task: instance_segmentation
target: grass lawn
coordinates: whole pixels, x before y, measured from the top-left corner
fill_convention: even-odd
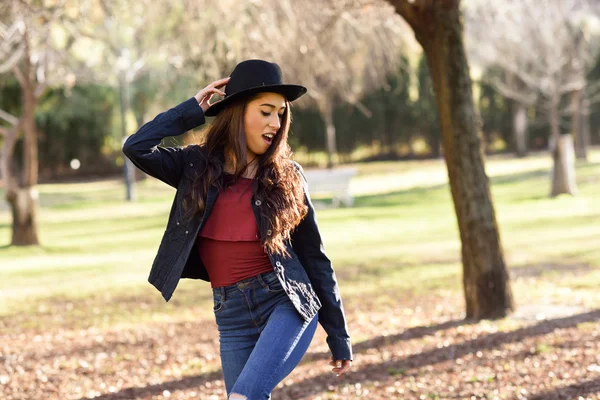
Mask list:
[[[320,398],[467,398],[481,395],[503,398],[555,398],[558,388],[577,391],[579,382],[600,382],[600,357],[579,358],[584,372],[538,376],[532,372],[503,384],[487,358],[504,351],[502,359],[525,367],[572,348],[565,345],[600,333],[595,312],[600,305],[600,150],[594,150],[588,163],[577,163],[578,197],[548,198],[550,160],[547,155],[534,155],[523,160],[498,156],[486,160],[506,261],[510,268],[517,309],[513,317],[500,321],[462,324],[460,243],[443,160],[357,164],[358,174],[351,186],[357,200],[352,208],[318,209],[318,216],[328,254],[335,265],[356,351],[356,372],[338,381],[326,369],[324,332],[319,330],[306,358],[278,390],[281,399]],[[152,178],[138,184],[138,203],[124,203],[124,186],[117,180],[71,184],[40,185],[40,248],[8,248],[10,216],[5,203],[0,205],[0,336],[0,359],[7,361],[0,368],[0,398],[35,398],[45,386],[50,398],[223,398],[218,359],[218,335],[211,310],[212,301],[209,283],[183,279],[169,304],[147,282],[148,273],[166,223],[174,190]],[[452,346],[463,366],[454,372],[455,364],[446,366],[462,382],[451,389],[443,377],[445,362],[414,358]],[[542,348],[528,329],[544,317],[567,322],[576,309],[581,318],[559,326],[569,332],[558,336],[555,330],[539,334],[551,335]],[[485,336],[502,343],[490,348],[476,340]],[[504,349],[507,344],[522,344],[533,339],[531,347]],[[31,369],[14,367],[20,355]],[[581,389],[584,398],[600,398],[588,389]],[[414,333],[418,327],[437,327],[426,333]],[[587,355],[584,339],[579,353]],[[162,339],[178,343],[177,350]]]

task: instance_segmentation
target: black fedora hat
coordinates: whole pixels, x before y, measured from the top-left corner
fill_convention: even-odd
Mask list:
[[[215,116],[225,107],[233,101],[240,98],[257,93],[264,92],[273,92],[281,94],[290,102],[296,100],[308,91],[304,86],[283,83],[281,68],[275,63],[255,59],[241,62],[235,67],[225,88],[225,97],[211,105],[204,114],[207,116]]]

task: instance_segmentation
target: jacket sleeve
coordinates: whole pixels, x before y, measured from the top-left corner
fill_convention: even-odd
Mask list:
[[[183,148],[177,147],[164,147],[158,146],[164,137],[180,135],[204,123],[205,119],[203,111],[197,101],[192,97],[184,102],[158,115],[151,121],[140,127],[136,133],[128,137],[123,146],[122,151],[136,166],[144,172],[176,188],[178,185],[183,172],[184,161],[183,156]]]
[[[337,279],[330,260],[327,256],[322,241],[317,222],[315,211],[309,195],[307,181],[301,168],[296,162],[295,164],[303,179],[305,195],[305,201],[308,207],[308,213],[292,234],[292,247],[306,271],[313,287],[323,306],[319,311],[319,322],[327,334],[327,343],[335,360],[352,360],[352,348]]]

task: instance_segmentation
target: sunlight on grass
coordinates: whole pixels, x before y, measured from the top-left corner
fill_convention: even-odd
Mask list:
[[[344,165],[356,168],[359,174],[351,181],[351,192],[355,195],[386,193],[393,191],[421,187],[429,187],[448,184],[448,179],[444,159],[436,160],[418,160],[398,162],[378,162]],[[552,164],[551,158],[545,153],[538,153],[529,157],[520,159],[505,155],[500,155],[487,157],[485,166],[487,175],[491,178],[537,172],[543,175],[549,174]],[[600,163],[600,151],[596,150],[589,153],[589,163],[594,164]],[[549,184],[548,180],[543,180],[538,183],[546,188]]]

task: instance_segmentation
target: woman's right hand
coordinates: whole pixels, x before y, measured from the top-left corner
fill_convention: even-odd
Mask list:
[[[224,97],[226,93],[219,89],[228,83],[230,77],[220,79],[211,83],[201,90],[194,96],[203,110],[205,112],[210,106],[209,100],[211,99],[214,94],[218,94]]]

